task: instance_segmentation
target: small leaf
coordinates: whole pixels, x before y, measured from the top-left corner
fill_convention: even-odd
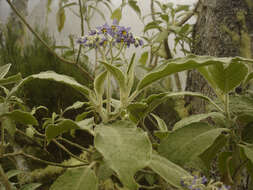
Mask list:
[[[185,177],[191,177],[191,175],[189,173],[179,166],[170,161],[163,157],[158,155],[159,154],[152,154],[152,159],[149,165],[150,168],[162,177],[165,181],[171,185],[180,189],[182,188],[181,183],[182,178]]]
[[[64,26],[66,18],[65,13],[65,12],[64,8],[61,7],[57,12],[56,17],[56,21],[59,33],[60,32],[61,32]]]
[[[145,25],[144,29],[144,33],[148,31],[149,30],[154,29],[158,29],[159,30],[162,28],[158,25],[163,22],[161,21],[155,21],[151,22],[146,25]]]
[[[101,62],[106,68],[113,76],[117,81],[121,90],[121,92],[125,92],[126,90],[126,84],[125,77],[122,71],[118,68],[112,65],[107,64],[109,63],[103,62],[101,60]]]
[[[142,65],[146,65],[148,58],[149,54],[147,50],[146,52],[143,52],[139,60],[139,63]]]
[[[107,71],[105,71],[101,73],[95,78],[94,83],[94,88],[97,96],[100,100],[102,104],[102,97],[104,93],[104,83],[107,75]]]
[[[76,102],[72,105],[68,107],[64,110],[64,113],[70,110],[74,110],[82,108],[82,107],[88,103],[84,102],[76,101],[78,102]]]
[[[163,120],[158,116],[154,114],[151,114],[156,120],[158,124],[159,130],[164,132],[167,131],[168,131],[166,123],[163,121],[165,120]]]
[[[73,130],[80,129],[85,130],[90,133],[92,134],[93,133],[91,129],[91,123],[93,120],[93,118],[92,118],[81,121],[77,122],[76,122],[69,119],[64,119],[59,122],[59,123],[52,125],[54,124],[51,124],[47,125],[46,130],[46,136],[48,141],[49,141],[58,136],[62,134],[71,131],[69,130]]]
[[[7,172],[6,175],[8,179],[9,179],[22,173],[24,173],[24,171],[18,170],[11,170]]]
[[[139,17],[141,17],[141,11],[138,5],[136,4],[138,3],[134,0],[129,0],[128,2],[131,8],[136,12]]]
[[[20,73],[17,74],[9,77],[8,78],[0,79],[0,85],[7,85],[19,82],[22,78]]]
[[[0,66],[0,79],[3,79],[8,72],[11,66],[11,64],[5,64],[7,65]]]
[[[111,19],[114,20],[115,19],[119,22],[120,22],[122,15],[121,9],[119,8],[118,8],[114,10],[111,16]]]
[[[20,123],[24,125],[34,125],[38,126],[38,122],[36,118],[29,112],[27,112],[20,110],[14,110],[14,111],[3,114],[3,116],[6,116],[18,123]]]
[[[121,121],[112,124],[97,126],[95,129],[95,138],[94,143],[96,148],[103,156],[105,161],[111,169],[112,169],[118,174],[119,178],[125,187],[132,190],[137,190],[138,186],[134,179],[134,176],[137,171],[145,167],[149,164],[151,157],[152,147],[148,137],[146,133],[141,130],[140,128],[136,128],[136,125],[130,122],[125,121]]]
[[[62,175],[58,178],[56,180],[50,188],[50,190],[98,190],[98,181],[95,175],[94,171],[87,167],[81,167],[79,168],[69,169]]]

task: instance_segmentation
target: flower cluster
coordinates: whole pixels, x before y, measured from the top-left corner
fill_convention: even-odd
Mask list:
[[[95,30],[91,30],[88,35],[82,37],[78,39],[78,43],[88,47],[94,47],[101,46],[106,47],[108,44],[113,45],[117,44],[126,45],[126,47],[130,47],[131,43],[132,44],[136,47],[141,46],[143,45],[143,41],[139,38],[134,36],[130,31],[130,27],[127,28],[123,26],[119,26],[116,20],[114,20],[112,25],[110,27],[107,23],[102,26],[97,27]]]
[[[190,190],[205,190],[209,189],[216,190],[229,190],[230,188],[230,186],[227,186],[225,185],[221,182],[215,182],[212,180],[211,179],[208,183],[208,179],[204,176],[202,177],[194,176],[190,176],[192,177],[187,177],[182,179],[181,182],[181,186]]]

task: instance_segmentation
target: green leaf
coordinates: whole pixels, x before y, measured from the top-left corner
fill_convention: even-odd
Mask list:
[[[225,135],[220,135],[215,141],[212,145],[211,147],[210,147],[199,156],[202,160],[206,166],[208,170],[212,169],[210,168],[213,160],[215,159],[217,155],[224,146],[226,146],[227,142],[228,139],[227,139]]]
[[[122,15],[121,9],[119,8],[118,8],[114,10],[111,16],[111,18],[112,20],[117,19],[118,22],[120,22]]]
[[[129,0],[128,3],[132,9],[136,12],[139,17],[141,17],[141,11],[138,5],[137,6],[137,1],[133,0]]]
[[[24,171],[18,170],[11,170],[7,172],[6,175],[8,179],[9,179],[22,173],[24,173]]]
[[[65,12],[64,8],[60,8],[57,12],[56,16],[56,20],[58,31],[61,32],[64,26],[66,18]]]
[[[20,110],[13,110],[15,111],[5,113],[5,114],[2,115],[5,116],[6,116],[18,123],[20,123],[26,125],[34,125],[38,126],[38,122],[34,116],[29,112],[27,112]]]
[[[107,71],[105,71],[101,73],[95,78],[94,83],[94,88],[97,96],[102,102],[102,98],[104,91],[104,83],[107,75]]]
[[[218,58],[209,56],[203,56],[189,55],[187,56],[182,58],[178,58],[166,61],[164,63],[160,68],[159,70],[148,73],[140,82],[137,87],[138,91],[139,91],[156,81],[165,77],[172,74],[186,70],[198,68],[204,68],[203,66],[222,64],[236,63],[241,62],[248,62],[253,63],[253,61],[249,59],[246,59],[239,57]],[[232,79],[232,82],[228,82],[229,85],[225,85],[227,90],[231,88],[231,83],[233,87],[235,83],[234,80],[239,81],[238,79]],[[205,73],[201,72],[205,77],[210,83],[210,81],[212,77]],[[244,67],[239,66],[243,72],[240,76],[244,75],[245,69]],[[226,72],[231,73],[233,69],[234,72],[234,67],[231,67],[233,68],[229,68]],[[239,77],[241,81],[241,79],[243,77]],[[235,67],[237,68],[237,64]]]
[[[70,130],[74,130],[79,129],[85,130],[92,134],[93,133],[91,129],[91,123],[93,120],[93,118],[92,118],[81,121],[77,122],[76,122],[69,119],[64,119],[59,122],[59,123],[52,125],[54,124],[47,125],[46,130],[46,136],[48,141],[52,140],[53,138],[57,137],[57,136],[70,131]]]
[[[19,82],[22,78],[20,73],[17,74],[12,76],[11,76],[7,78],[0,79],[0,85],[6,85],[15,83]]]
[[[166,138],[162,140],[160,146],[158,147],[158,151],[161,155],[165,157],[171,161],[176,163],[180,165],[184,165],[193,161],[198,158],[198,156],[208,149],[215,141],[221,134],[221,133],[225,131],[230,131],[225,128],[215,128],[210,126],[206,123],[194,123],[186,126],[168,134]]]
[[[253,80],[253,72],[249,73],[249,74],[246,79],[244,83],[245,84],[247,84],[252,78]]]
[[[42,72],[38,74],[31,75],[23,79],[17,86],[12,89],[9,95],[10,96],[12,95],[18,90],[25,84],[30,81],[35,79],[50,80],[68,85],[68,86],[72,87],[82,94],[88,97],[90,91],[91,90],[86,87],[82,85],[76,81],[72,78],[68,76],[60,74],[58,74],[52,71],[45,71],[47,72]]]
[[[210,84],[215,91],[219,90],[226,94],[228,93],[240,84],[244,80],[248,73],[248,67],[243,63],[238,61],[234,61],[232,59],[230,63],[226,68],[224,64],[225,63],[218,63],[218,64],[202,68],[199,68],[200,73],[203,75]]]
[[[144,29],[144,33],[148,31],[149,30],[154,29],[158,29],[159,30],[162,28],[158,25],[163,22],[161,21],[155,21],[151,22],[146,25],[145,25]]]
[[[148,59],[149,53],[150,52],[146,51],[142,53],[140,59],[139,58],[139,63],[142,65],[146,65]]]
[[[198,122],[205,119],[209,117],[224,117],[224,118],[226,117],[222,114],[218,112],[212,112],[210,113],[206,113],[202,114],[192,115],[188,117],[184,118],[176,123],[175,124],[173,128],[173,130],[176,130],[181,128],[192,123]]]
[[[98,181],[95,175],[94,171],[87,167],[82,167],[80,168],[68,169],[65,173],[58,178],[56,180],[50,188],[50,190],[98,190]]]
[[[76,102],[72,105],[68,107],[64,110],[64,113],[70,110],[80,109],[81,108],[85,105],[86,105],[86,102],[82,102],[78,101]]]
[[[104,125],[99,126],[95,128],[95,138],[94,143],[96,148],[103,156],[105,161],[111,169],[112,169],[118,174],[119,178],[125,187],[132,190],[137,190],[138,186],[134,180],[134,176],[137,171],[145,167],[149,164],[151,158],[152,148],[151,143],[146,133],[141,130],[140,128],[136,128],[135,124],[125,121],[121,121],[112,124]]]
[[[31,184],[27,184],[21,187],[20,190],[34,190],[41,186],[41,184],[37,183],[29,183]]]
[[[167,182],[171,185],[180,189],[182,188],[181,183],[182,177],[189,177],[191,176],[189,173],[179,166],[170,161],[163,157],[158,155],[159,154],[152,154],[152,159],[149,165],[150,168],[158,174]]]
[[[163,30],[163,31],[159,33],[155,40],[155,42],[159,42],[159,43],[168,38],[168,34],[169,34],[168,30]]]
[[[156,120],[158,124],[159,130],[161,131],[165,131],[163,132],[168,131],[166,123],[163,121],[165,120],[163,120],[158,116],[154,114],[151,114]]]
[[[113,76],[117,81],[121,90],[121,92],[125,92],[126,88],[125,77],[122,71],[118,68],[105,62],[100,61]]]
[[[77,122],[76,123],[79,127],[81,130],[85,130],[87,131],[92,135],[94,135],[93,127],[95,124],[93,116],[92,118],[88,118]]]
[[[246,156],[250,161],[253,165],[253,144],[243,145],[244,144],[239,144],[239,145],[243,150]]]
[[[140,102],[133,103],[129,104],[127,108],[129,112],[131,117],[129,118],[135,122],[137,122],[144,117],[149,113],[153,111],[156,107],[169,98],[183,96],[187,95],[201,98],[209,102],[215,106],[222,112],[223,110],[214,103],[209,97],[205,96],[202,94],[194,92],[177,92],[173,93],[168,93],[154,94],[145,99]]]
[[[149,106],[145,103],[138,102],[136,103],[132,103],[128,105],[127,109],[129,113],[129,117],[133,122],[138,123],[140,119],[141,120],[144,116],[145,118],[145,114],[144,112],[148,107]]]
[[[6,64],[2,66],[0,66],[0,79],[3,79],[8,72],[11,66],[11,64]]]

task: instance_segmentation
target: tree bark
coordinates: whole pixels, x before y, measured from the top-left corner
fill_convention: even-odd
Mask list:
[[[253,0],[200,0],[200,4],[198,10],[198,18],[193,31],[193,46],[192,53],[199,55],[207,55],[221,57],[239,56],[251,58],[252,49],[253,45],[252,41],[253,27]],[[211,97],[215,95],[213,91],[206,82],[204,78],[195,70],[188,71],[186,89],[187,91],[200,92]],[[202,113],[206,111],[205,105],[206,105],[204,101],[197,98],[186,97],[186,105],[191,105],[189,110],[190,114]]]

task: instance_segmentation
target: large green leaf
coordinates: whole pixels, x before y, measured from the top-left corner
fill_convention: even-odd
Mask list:
[[[30,112],[26,112],[21,110],[15,110],[11,112],[8,112],[2,115],[2,116],[6,116],[18,123],[20,123],[26,125],[38,125],[38,121],[36,119]]]
[[[167,137],[162,140],[158,148],[158,152],[163,156],[172,161],[178,164],[183,165],[192,161],[196,160],[200,154],[201,154],[210,147],[211,147],[215,140],[220,136],[222,132],[230,130],[224,128],[215,128],[210,126],[206,123],[193,123],[168,134]]]
[[[167,182],[173,186],[178,188],[180,189],[182,188],[181,183],[182,177],[189,177],[191,176],[189,173],[179,166],[170,161],[163,157],[158,155],[159,154],[152,154],[152,159],[149,165],[150,168],[158,174]]]
[[[138,189],[138,183],[137,185],[134,179],[134,176],[137,171],[147,166],[151,159],[152,147],[147,134],[133,124],[129,122],[125,121],[121,121],[113,124],[103,125],[99,126],[95,128],[95,138],[94,142],[95,146],[99,152],[103,155],[105,161],[111,169],[113,169],[118,175],[124,186],[132,190]]]
[[[82,167],[82,168],[69,169],[62,175],[58,178],[57,179],[50,188],[50,190],[97,190],[98,188],[98,181],[95,175],[95,174],[90,168],[86,167]]]
[[[146,87],[152,83],[162,78],[174,73],[179,72],[186,70],[198,68],[205,66],[211,65],[236,63],[233,67],[231,64],[231,67],[226,70],[227,74],[232,72],[236,69],[239,69],[244,73],[240,74],[239,79],[234,79],[230,77],[228,78],[232,80],[232,82],[227,82],[219,86],[223,86],[224,90],[228,91],[230,89],[236,84],[237,84],[240,78],[240,81],[242,77],[243,79],[245,74],[246,68],[240,64],[243,64],[238,62],[249,62],[253,63],[253,61],[252,60],[239,57],[234,57],[220,58],[208,56],[203,56],[189,55],[187,56],[182,58],[178,58],[166,61],[165,62],[158,70],[152,72],[147,74],[140,82],[138,85],[137,90],[139,91]],[[203,72],[201,73],[207,78]]]
[[[203,75],[215,91],[217,92],[217,90],[224,92],[222,93],[227,93],[234,89],[237,86],[242,82],[243,82],[248,73],[248,68],[244,63],[232,60],[228,66],[222,63],[220,63],[213,65],[205,67],[199,68],[200,73]]]
[[[6,64],[2,66],[0,66],[0,79],[3,79],[8,72],[11,66],[11,64]]]
[[[209,117],[216,117],[216,116],[220,117],[224,117],[224,115],[218,112],[212,112],[210,113],[206,113],[202,114],[192,115],[188,117],[186,117],[176,123],[175,124],[173,128],[173,130],[176,130],[192,123],[198,122],[205,119]]]
[[[59,123],[55,124],[51,124],[46,127],[46,136],[48,140],[49,141],[56,137],[58,137],[57,136],[70,131],[70,130],[74,130],[79,129],[85,130],[92,134],[93,134],[92,127],[94,123],[93,122],[93,118],[88,118],[90,119],[81,120],[83,121],[76,122],[72,120],[68,119],[61,120]]]
[[[209,102],[215,106],[219,111],[223,112],[223,110],[217,105],[216,105],[214,101],[213,101],[208,97],[200,93],[192,92],[177,92],[173,93],[169,92],[170,93],[166,93],[154,94],[145,99],[140,102],[133,103],[129,104],[127,108],[130,114],[130,119],[134,121],[135,122],[137,122],[147,115],[147,114],[151,112],[159,105],[165,101],[169,98],[176,97],[185,96],[185,95],[197,97],[201,98]]]
[[[48,71],[44,72],[40,72],[42,73],[32,75],[25,78],[14,88],[12,90],[9,95],[10,96],[18,90],[26,83],[34,79],[50,80],[61,83],[65,84],[72,87],[82,94],[88,97],[90,91],[91,90],[86,87],[82,85],[76,81],[72,78],[68,76],[60,74],[58,74],[52,71]]]

